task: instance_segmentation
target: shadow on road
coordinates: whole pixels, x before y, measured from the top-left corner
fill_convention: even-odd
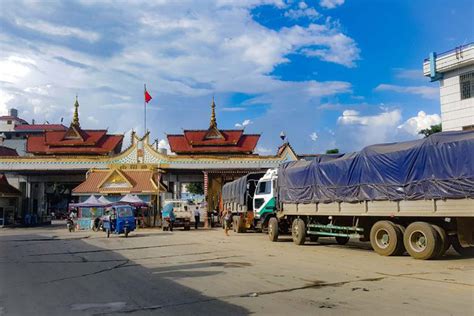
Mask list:
[[[0,242],[0,314],[13,315],[81,315],[134,314],[198,315],[245,315],[250,312],[242,307],[226,302],[219,298],[207,296],[182,284],[186,278],[200,278],[219,275],[223,273],[222,267],[227,268],[247,267],[247,263],[217,261],[171,265],[150,269],[141,265],[144,261],[133,261],[116,252],[129,250],[130,245],[121,245],[119,241],[113,246],[119,250],[112,250],[91,245],[80,239],[56,239],[64,242],[44,242],[45,236],[32,234],[16,235],[8,242]],[[156,256],[160,258],[160,247],[173,246],[161,244],[160,238],[154,250],[147,247],[148,251],[156,251]],[[0,241],[8,240],[4,236],[0,236]],[[208,277],[202,282],[210,282]],[[27,246],[18,247],[19,243]]]

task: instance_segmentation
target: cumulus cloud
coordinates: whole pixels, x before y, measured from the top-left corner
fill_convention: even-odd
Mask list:
[[[226,96],[241,95],[245,101],[222,105],[222,115],[232,127],[232,112],[249,111],[249,118],[256,122],[248,128],[262,128],[264,133],[261,142],[278,143],[279,124],[290,130],[314,120],[306,114],[323,98],[353,91],[351,83],[343,81],[294,81],[274,76],[273,71],[282,64],[290,64],[293,54],[303,54],[310,58],[354,68],[360,53],[357,43],[349,37],[341,26],[323,18],[302,23],[287,17],[283,27],[276,29],[260,24],[253,15],[254,9],[262,5],[271,5],[285,13],[290,8],[303,11],[311,8],[306,2],[300,1],[291,6],[285,1],[273,0],[204,0],[199,6],[187,1],[122,2],[84,1],[75,2],[76,9],[74,19],[68,19],[70,6],[59,3],[44,5],[34,2],[14,1],[1,3],[0,18],[6,26],[0,36],[0,110],[4,112],[11,107],[18,108],[21,116],[28,120],[58,122],[62,116],[67,126],[71,118],[75,95],[79,94],[81,124],[85,127],[110,127],[109,132],[120,133],[133,129],[143,134],[142,94],[144,81],[154,98],[148,106],[148,126],[154,135],[181,132],[180,128],[201,128],[208,123],[208,106],[211,95]],[[259,118],[250,117],[258,111]],[[91,115],[99,122],[88,120]],[[314,11],[305,11],[315,17]],[[220,121],[219,127],[227,127]]]
[[[319,137],[317,133],[316,132],[312,132],[309,136],[310,138],[313,142],[317,141],[318,137]]]
[[[298,19],[304,17],[314,20],[322,16],[321,15],[321,14],[317,12],[315,8],[309,7],[308,6],[304,1],[302,1],[298,3],[298,8],[296,9],[291,9],[285,12],[284,15],[286,17],[297,20]]]
[[[253,123],[251,120],[247,119],[246,119],[241,123],[237,123],[236,122],[235,127],[241,128],[244,128],[249,125]]]
[[[399,129],[403,130],[412,135],[417,135],[422,129],[426,129],[431,127],[432,125],[436,125],[441,123],[441,117],[437,114],[430,114],[432,115],[427,114],[423,111],[419,111],[416,117],[412,117],[407,120],[402,124],[398,126],[398,130]]]
[[[433,99],[435,100],[439,98],[439,88],[435,87],[425,86],[403,86],[388,84],[379,84],[375,89],[375,91],[388,91],[400,93],[419,95],[423,98],[428,99]]]
[[[327,9],[331,9],[336,8],[336,7],[341,5],[344,4],[345,0],[321,0],[320,2],[320,6],[325,8]]]

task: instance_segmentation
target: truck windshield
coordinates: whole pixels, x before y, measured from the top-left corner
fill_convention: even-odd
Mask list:
[[[269,181],[263,181],[259,183],[256,194],[269,194],[271,191],[271,182]]]

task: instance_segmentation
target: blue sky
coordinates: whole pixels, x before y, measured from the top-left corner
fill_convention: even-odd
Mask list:
[[[211,98],[215,95],[219,128],[244,128],[247,133],[263,133],[257,150],[262,154],[273,154],[280,143],[279,134],[283,129],[294,148],[301,153],[318,153],[334,147],[344,151],[357,150],[369,144],[417,138],[418,131],[440,121],[438,85],[422,75],[422,61],[432,51],[442,52],[474,40],[473,1],[389,1],[347,0],[287,1],[283,0],[121,1],[10,1],[0,1],[0,114],[4,114],[10,106],[18,108],[22,117],[39,122],[70,122],[75,95],[79,94],[81,125],[86,128],[106,128],[115,133],[143,132],[143,83],[154,98],[148,106],[148,126],[154,139],[161,139],[161,146],[166,146],[165,133],[179,133],[184,129],[205,129],[208,125]]]

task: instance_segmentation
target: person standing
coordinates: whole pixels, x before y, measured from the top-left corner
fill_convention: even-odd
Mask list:
[[[194,211],[195,225],[195,229],[198,229],[198,226],[200,222],[200,214],[198,206],[197,205]]]

